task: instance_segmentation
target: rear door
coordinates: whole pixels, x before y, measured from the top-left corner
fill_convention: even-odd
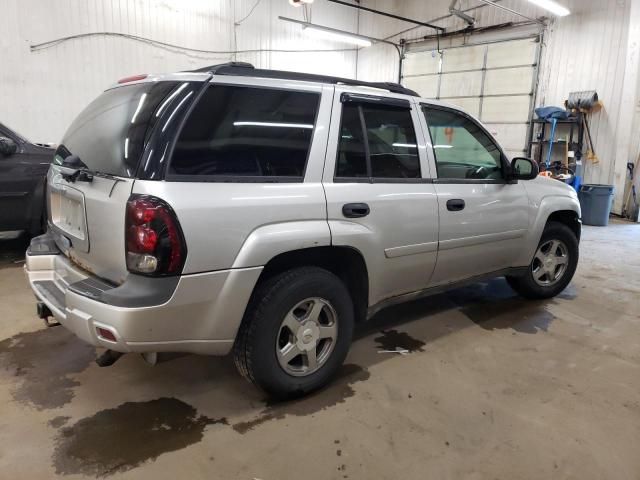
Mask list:
[[[365,256],[370,282],[369,302],[373,305],[386,298],[423,289],[427,286],[435,265],[437,251],[438,219],[437,198],[427,162],[425,143],[418,125],[419,113],[411,98],[394,94],[367,94],[345,87],[336,87],[335,92],[323,181],[326,194],[328,217],[333,245],[344,245],[358,249]]]
[[[435,286],[498,271],[512,266],[521,250],[522,242],[528,227],[528,198],[522,183],[509,183],[504,179],[507,167],[505,155],[495,141],[477,121],[459,110],[431,105],[422,105],[422,121],[427,120],[425,129],[430,135],[430,153],[438,175],[434,182],[439,201],[440,224],[438,261],[431,283]]]
[[[125,210],[143,154],[151,133],[156,125],[163,130],[169,129],[186,107],[187,101],[202,84],[185,82],[183,87],[177,82],[160,82],[139,82],[108,90],[86,107],[70,126],[56,151],[53,164],[48,175],[48,205],[50,229],[54,233],[58,246],[77,264],[93,274],[116,283],[122,283],[127,275],[124,240]],[[63,175],[63,164],[81,165],[90,171],[93,178],[70,178]]]

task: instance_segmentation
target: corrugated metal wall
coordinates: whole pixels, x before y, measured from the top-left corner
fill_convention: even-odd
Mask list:
[[[72,35],[100,32],[110,32],[134,35],[194,49],[227,52],[237,50],[255,50],[235,56],[238,61],[248,61],[259,67],[316,72],[351,77],[356,75],[356,51],[344,44],[310,38],[303,34],[300,26],[279,21],[278,15],[302,19],[302,9],[291,7],[286,0],[261,0],[250,17],[234,29],[234,22],[246,17],[257,0],[2,0],[0,25],[0,120],[35,141],[56,142],[79,110],[118,78],[141,72],[162,72],[190,69],[235,59],[231,53],[204,53],[154,45],[123,37],[98,35],[70,40],[34,51],[29,46]],[[357,30],[357,11],[348,8],[335,15],[336,7],[324,2],[318,2],[313,8],[313,21],[352,31]],[[342,51],[308,52],[317,49]],[[307,50],[296,54],[288,50]]]
[[[616,178],[615,170],[617,161],[626,163],[627,158],[616,159],[621,112],[627,102],[634,103],[632,98],[623,98],[622,89],[626,68],[626,57],[629,22],[629,1],[617,0],[584,0],[580,2],[581,10],[556,22],[549,30],[546,40],[546,48],[541,76],[538,104],[562,105],[570,91],[596,90],[604,104],[602,111],[592,116],[591,127],[596,152],[601,160],[597,165],[585,161],[584,179],[586,183],[617,184],[620,197],[624,178]]]

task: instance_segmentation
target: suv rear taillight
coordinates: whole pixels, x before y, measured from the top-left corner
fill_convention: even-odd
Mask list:
[[[155,276],[179,274],[182,270],[186,257],[186,247],[183,235],[175,213],[167,203],[156,197],[144,195],[132,195],[127,203],[125,231],[127,269],[131,272]]]

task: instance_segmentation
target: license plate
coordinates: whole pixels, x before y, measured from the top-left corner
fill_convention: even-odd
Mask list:
[[[67,187],[63,190],[57,191],[52,191],[50,201],[51,209],[52,223],[61,230],[77,239],[84,240],[86,236],[86,229],[84,201],[82,193],[76,190]]]

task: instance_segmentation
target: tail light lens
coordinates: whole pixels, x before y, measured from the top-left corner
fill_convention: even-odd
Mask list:
[[[127,203],[125,233],[127,269],[131,272],[154,276],[175,275],[181,273],[186,257],[186,247],[180,225],[174,212],[169,205],[157,197],[142,195],[133,195]]]

